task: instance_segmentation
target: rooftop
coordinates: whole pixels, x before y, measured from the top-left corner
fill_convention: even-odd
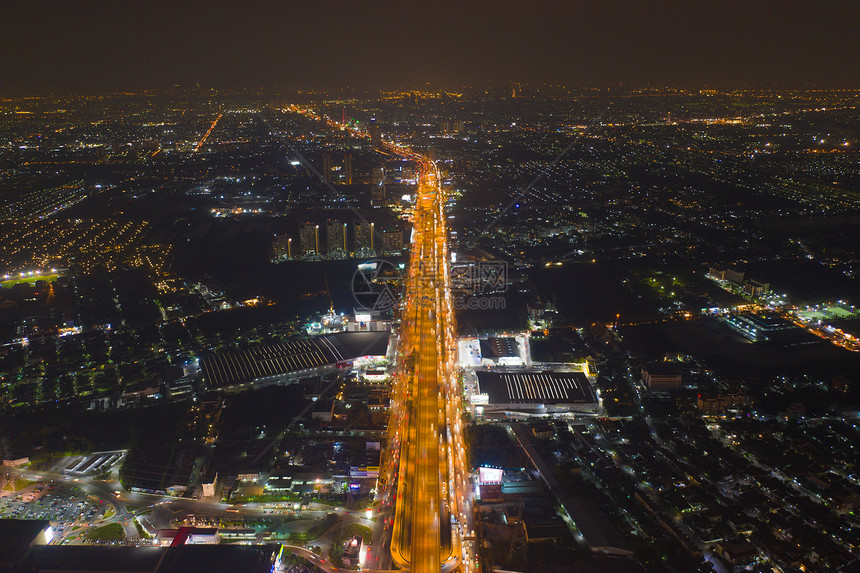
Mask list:
[[[596,403],[597,399],[584,373],[578,372],[528,371],[512,373],[506,373],[479,371],[477,373],[480,392],[488,394],[490,403],[536,403],[551,404],[574,403]]]
[[[509,337],[493,337],[480,340],[480,345],[481,355],[488,358],[513,357],[519,356],[518,346],[515,338]]]
[[[296,340],[269,345],[260,345],[244,351],[219,352],[204,356],[202,360],[202,371],[211,388],[221,388],[239,384],[252,382],[258,379],[288,374],[332,365],[364,356],[385,356],[388,345],[388,332],[346,332]]]

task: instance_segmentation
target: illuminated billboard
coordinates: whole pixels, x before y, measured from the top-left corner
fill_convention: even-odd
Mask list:
[[[498,468],[485,467],[483,466],[479,468],[479,480],[481,484],[497,484],[502,482],[503,470]]]

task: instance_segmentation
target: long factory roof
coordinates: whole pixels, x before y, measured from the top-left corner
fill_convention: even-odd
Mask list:
[[[525,371],[507,372],[477,371],[480,392],[488,394],[490,403],[499,404],[521,404],[530,403],[541,404],[596,403],[597,399],[585,374],[581,372]]]
[[[211,353],[202,357],[201,364],[204,376],[210,388],[221,388],[249,382],[259,379],[314,369],[365,356],[384,356],[387,351],[389,334],[385,332],[352,332],[326,335],[268,345],[259,345],[246,350]]]

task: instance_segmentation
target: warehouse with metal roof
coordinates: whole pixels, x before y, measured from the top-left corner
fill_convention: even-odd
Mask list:
[[[512,369],[507,371],[476,371],[478,391],[483,400],[472,402],[482,405],[485,411],[514,411],[536,414],[549,414],[571,412],[594,413],[600,408],[598,398],[587,377],[582,371],[563,371]]]
[[[248,350],[216,352],[204,355],[200,361],[205,382],[210,389],[233,390],[247,387],[289,382],[295,379],[331,369],[349,367],[355,359],[365,358],[384,357],[388,354],[389,332],[345,332],[252,347]]]

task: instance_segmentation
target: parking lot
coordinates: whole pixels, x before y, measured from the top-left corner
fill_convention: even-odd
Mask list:
[[[90,522],[103,518],[110,505],[90,498],[78,487],[70,485],[54,483],[42,483],[29,486],[17,493],[8,493],[0,498],[0,518],[13,519],[45,519],[51,521],[55,528],[55,532],[61,534],[64,529],[77,523]]]

